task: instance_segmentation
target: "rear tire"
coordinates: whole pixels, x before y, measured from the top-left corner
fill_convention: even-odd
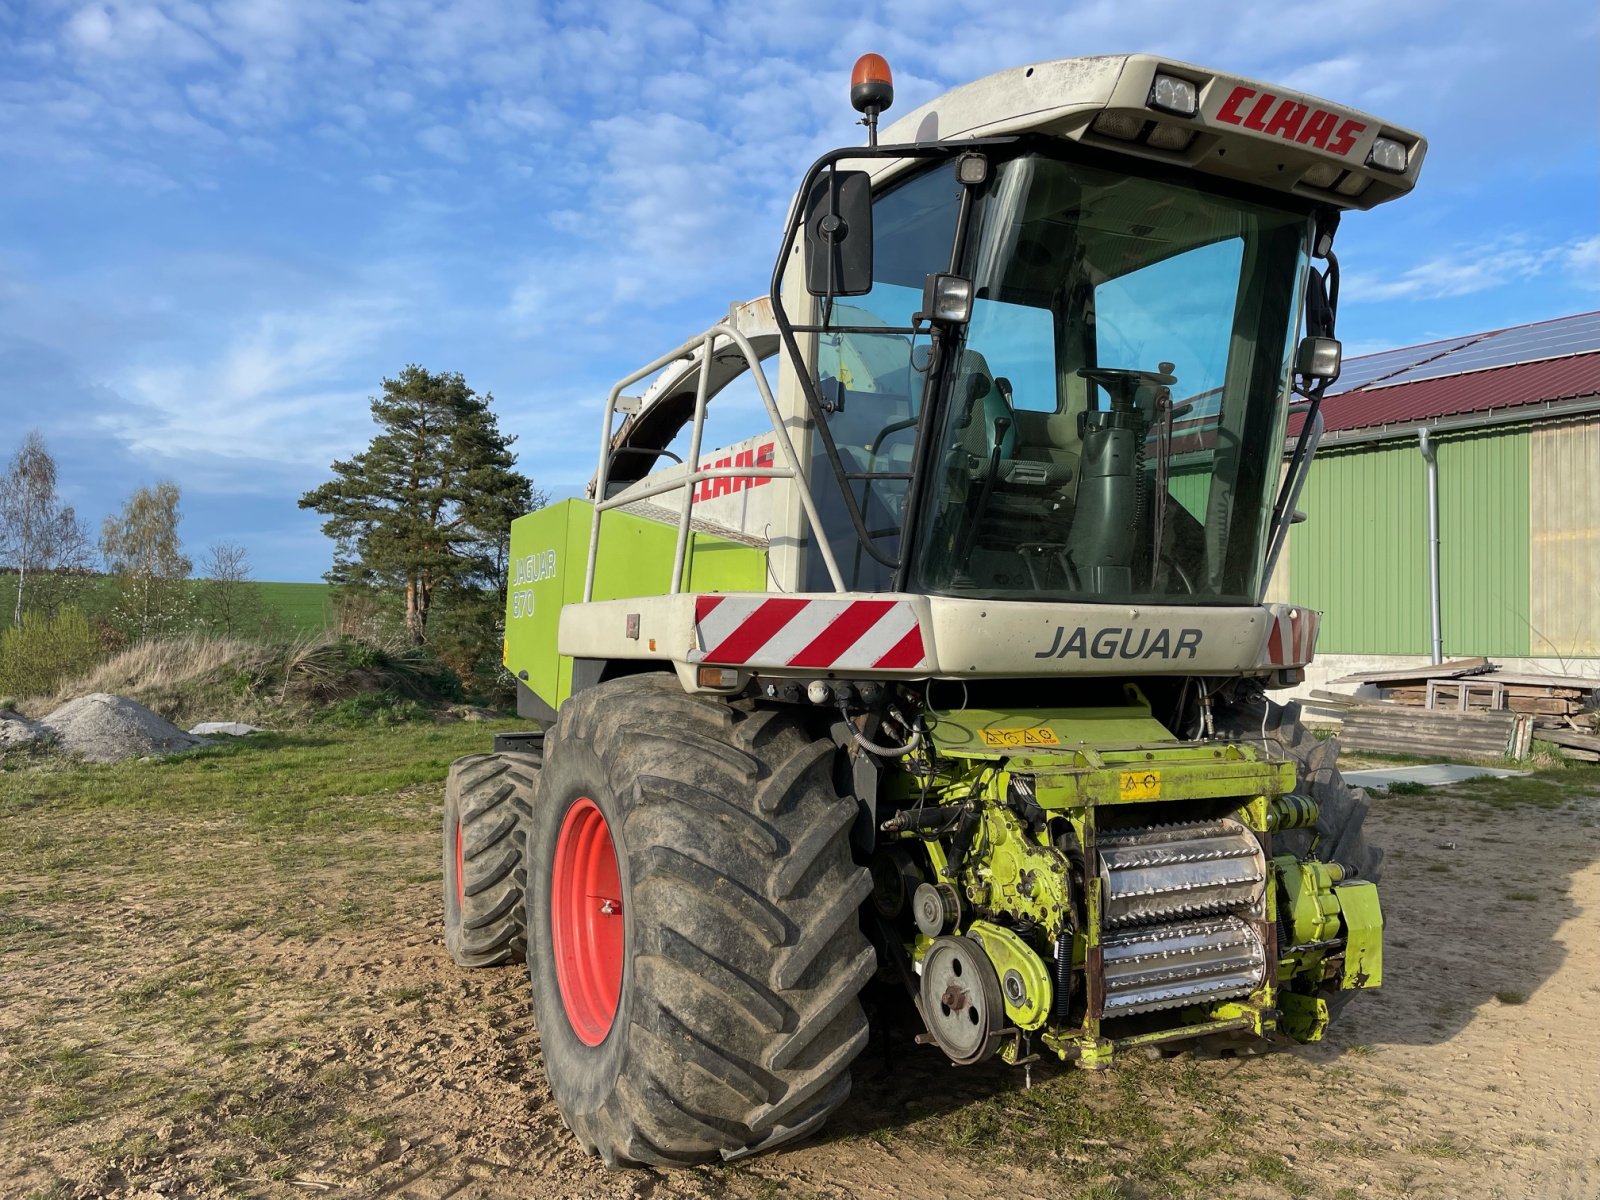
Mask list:
[[[611,1166],[684,1164],[757,1152],[814,1132],[850,1092],[849,1065],[866,1043],[867,1024],[857,995],[875,971],[875,954],[859,927],[858,908],[870,891],[869,873],[852,860],[848,836],[858,806],[832,784],[835,747],[808,735],[798,714],[686,694],[671,675],[639,675],[602,683],[568,700],[550,734],[529,841],[529,966],[547,1075],[560,1110],[580,1143]]]
[[[525,832],[542,757],[536,752],[467,755],[451,764],[446,787],[442,827],[444,928],[445,948],[458,966],[473,968],[519,961],[526,955],[525,918]]]

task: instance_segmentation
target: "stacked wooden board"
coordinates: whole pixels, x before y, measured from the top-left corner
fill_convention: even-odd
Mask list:
[[[1548,742],[1566,757],[1600,763],[1600,739],[1595,724],[1598,679],[1504,672],[1484,657],[1346,676],[1334,683],[1357,683],[1378,688],[1379,698],[1372,702],[1330,692],[1314,692],[1314,702],[1340,709],[1345,724],[1341,737],[1347,746],[1381,752],[1423,755],[1526,756],[1533,741]]]
[[[1340,744],[1347,750],[1363,750],[1376,753],[1433,758],[1476,758],[1525,757],[1533,739],[1533,717],[1509,712],[1474,712],[1444,711],[1382,701],[1359,701],[1349,696],[1323,691],[1312,692],[1312,703],[1335,709],[1341,719]]]
[[[1547,742],[1555,746],[1560,754],[1566,758],[1593,763],[1600,763],[1600,735],[1593,733],[1584,733],[1574,729],[1550,725],[1541,725],[1535,728],[1534,736],[1536,740]]]

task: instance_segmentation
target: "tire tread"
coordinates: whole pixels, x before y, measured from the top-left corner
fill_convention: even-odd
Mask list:
[[[631,867],[636,956],[622,1064],[608,1091],[586,1111],[571,1111],[563,1099],[564,1064],[545,1054],[553,1088],[577,1139],[612,1165],[680,1165],[763,1150],[814,1130],[850,1093],[849,1065],[865,1045],[868,1026],[858,998],[875,965],[875,954],[860,928],[857,910],[872,888],[868,872],[853,861],[849,843],[855,803],[837,792],[830,772],[833,744],[809,735],[797,714],[685,693],[672,676],[634,676],[589,688],[563,706],[549,741],[549,758],[565,787],[572,784],[562,765],[568,743],[584,742],[605,775],[621,813],[619,849]],[[540,1024],[564,1019],[559,1000],[536,987]]]

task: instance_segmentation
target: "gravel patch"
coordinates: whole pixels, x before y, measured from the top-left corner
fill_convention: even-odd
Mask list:
[[[103,693],[95,693],[70,702],[41,719],[38,724],[54,735],[65,753],[89,762],[110,763],[132,758],[169,754],[207,744],[206,739],[188,734],[146,707],[126,698]]]

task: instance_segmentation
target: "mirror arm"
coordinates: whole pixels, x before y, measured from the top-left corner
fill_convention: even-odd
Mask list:
[[[936,160],[950,158],[972,148],[1010,146],[1019,139],[1013,135],[953,143],[935,142],[843,148],[829,152],[815,161],[804,176],[787,224],[770,279],[769,296],[782,347],[792,363],[816,431],[821,441],[858,541],[869,556],[896,573],[897,581],[905,575],[905,553],[890,557],[878,548],[855,496],[846,479],[846,472],[826,421],[818,385],[800,349],[794,326],[783,303],[783,279],[790,260],[791,249],[807,222],[807,199],[819,175],[843,159],[887,160],[892,159]],[[908,494],[907,512],[917,495],[920,470],[914,470]],[[919,417],[918,442],[923,440]]]

